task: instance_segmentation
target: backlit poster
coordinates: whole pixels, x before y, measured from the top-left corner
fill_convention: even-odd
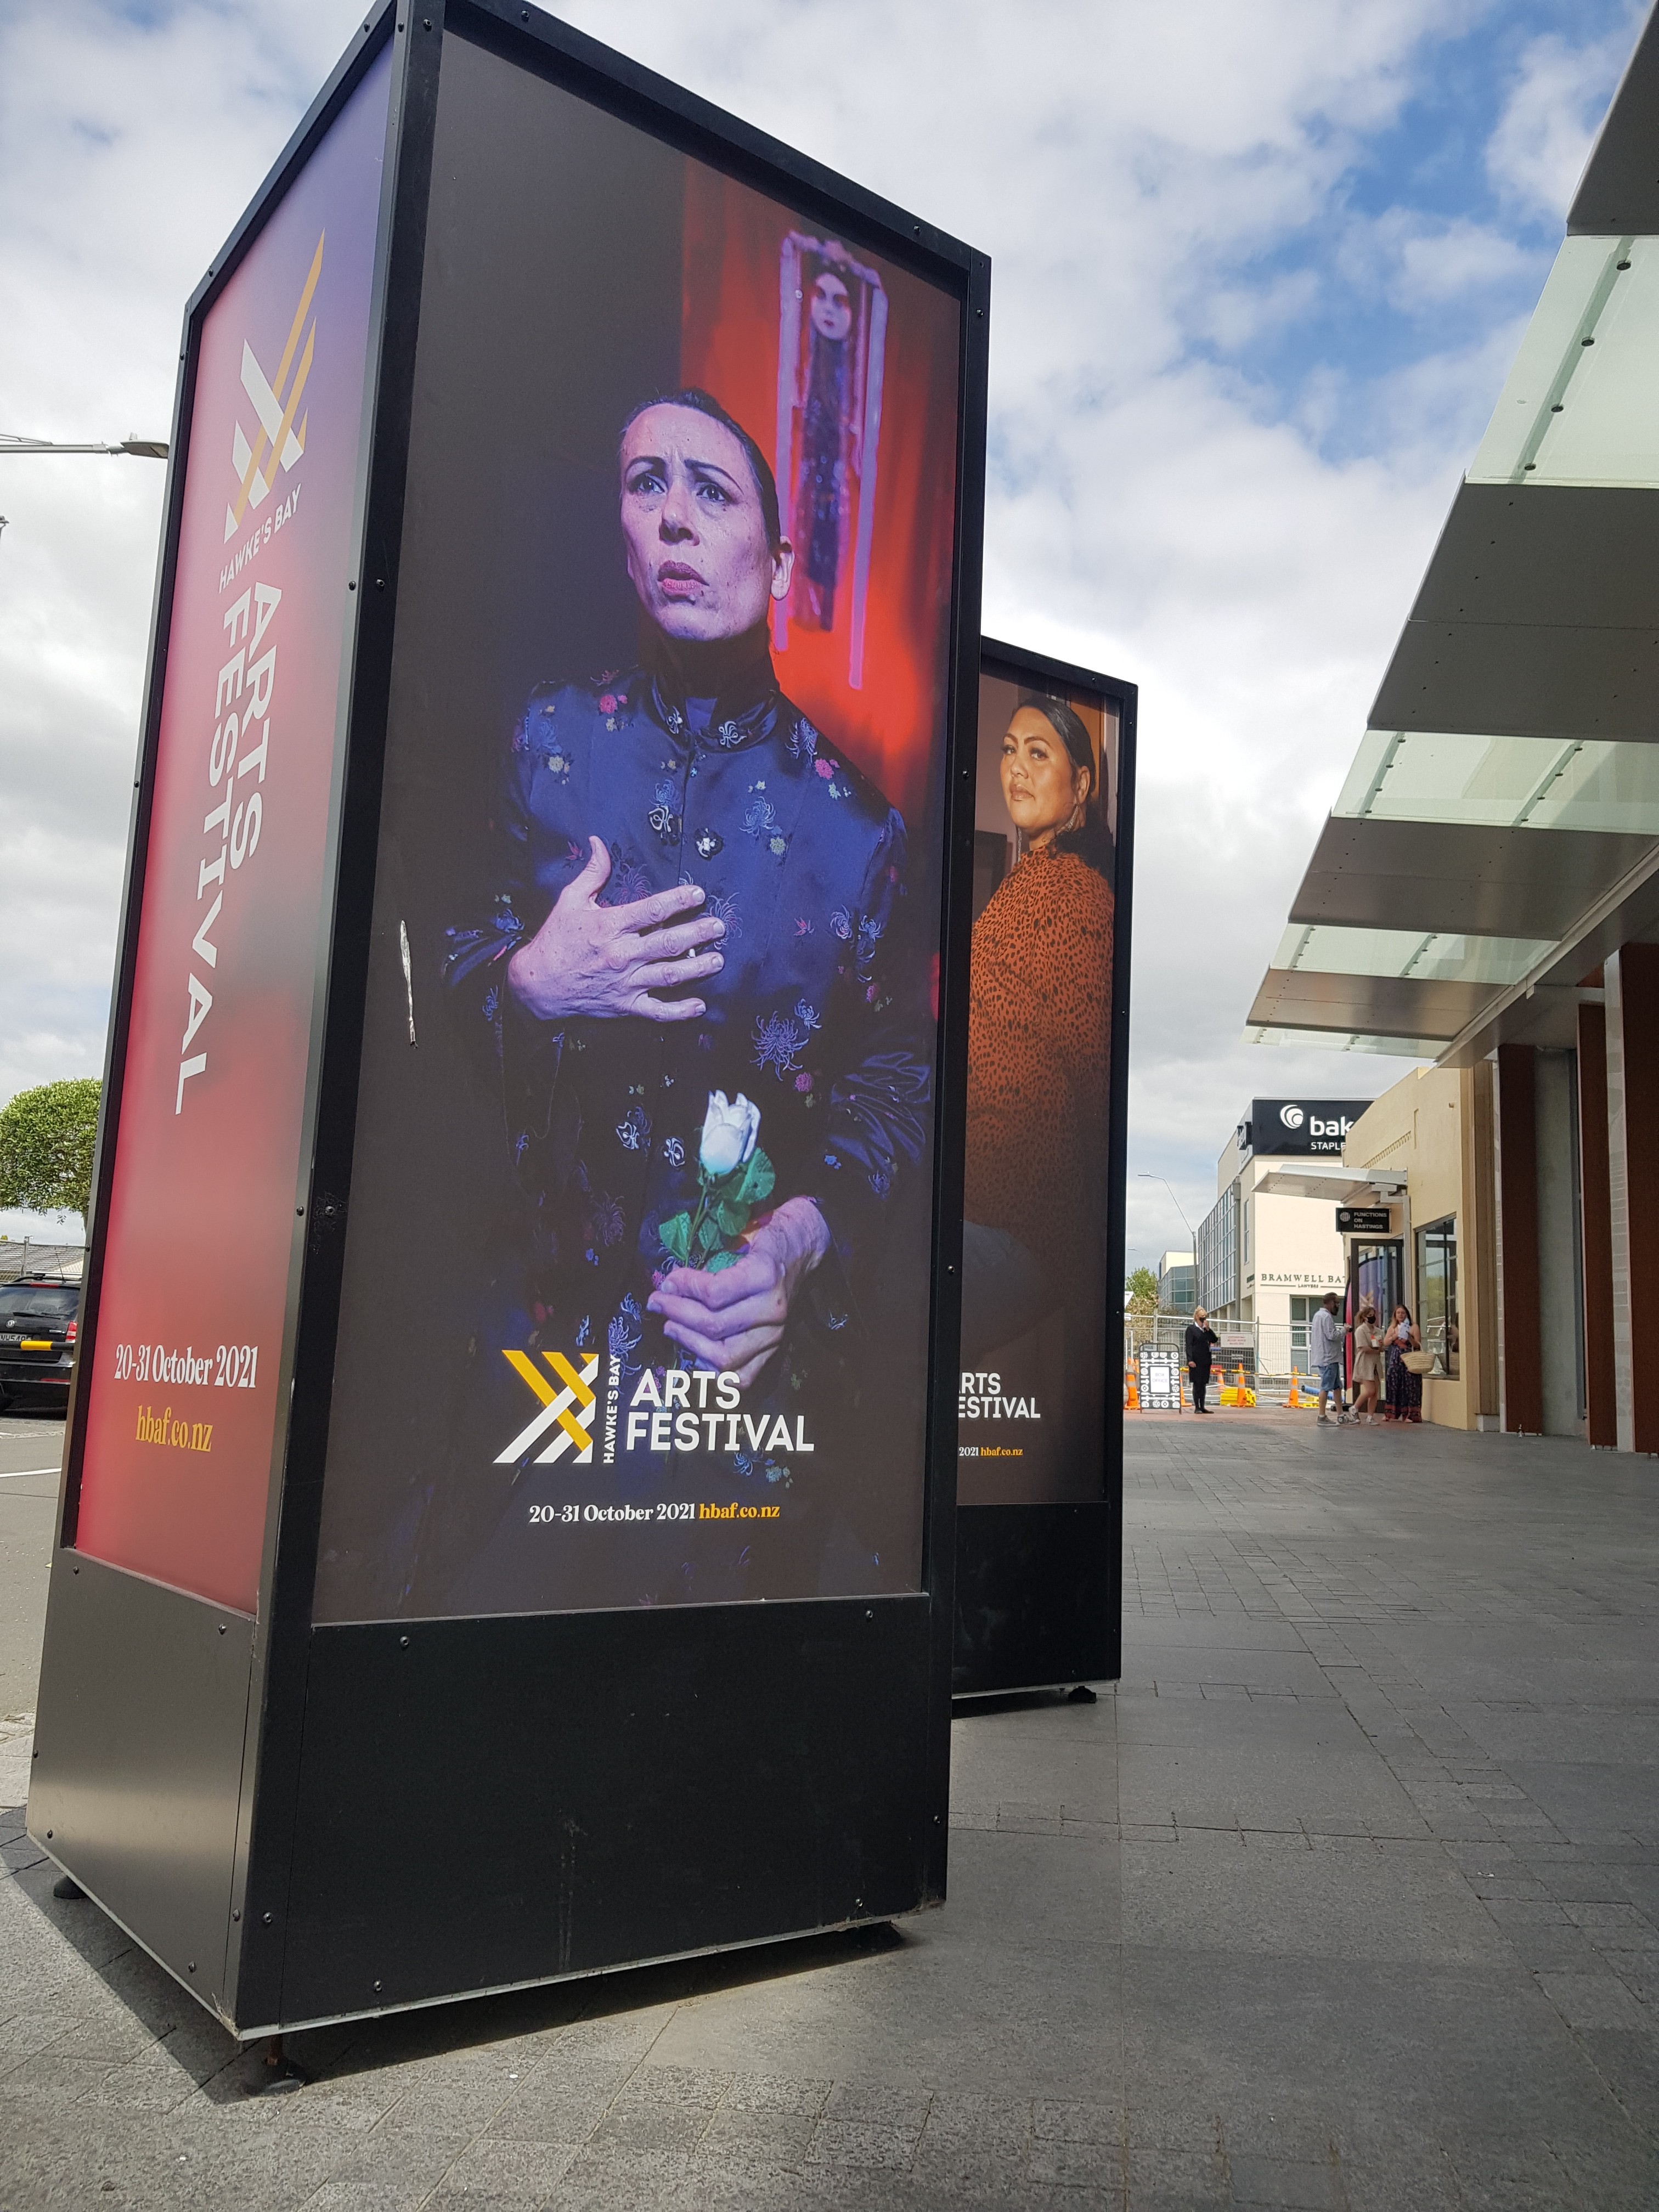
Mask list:
[[[1112,1066],[1120,721],[1109,698],[988,661],[980,684],[963,1284],[962,1378],[958,1412],[958,1502],[962,1506],[1093,1502],[1103,1495],[1107,1396],[1119,1378],[1106,1372],[1108,1206],[1114,1073]]]
[[[204,316],[196,368],[142,896],[112,1176],[101,1224],[102,1265],[92,1366],[80,1378],[88,1407],[75,1540],[79,1550],[234,1608],[255,1609],[273,1449],[284,1401],[282,1364],[327,868],[373,272],[391,75],[385,54],[367,72]]]
[[[960,301],[861,242],[455,37],[444,48],[428,231],[355,1158],[315,1600],[319,1621],[910,1592],[921,1577],[938,974],[958,434]]]

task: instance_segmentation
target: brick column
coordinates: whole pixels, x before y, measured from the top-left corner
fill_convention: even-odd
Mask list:
[[[1606,1014],[1601,1005],[1581,1004],[1578,1009],[1577,1047],[1587,1439],[1595,1448],[1613,1449],[1618,1442],[1613,1254],[1609,1164]]]
[[[1617,1441],[1620,1450],[1659,1454],[1659,1334],[1654,1319],[1659,1291],[1659,945],[1633,943],[1623,946],[1605,965],[1608,1148]]]
[[[1505,1043],[1498,1051],[1497,1115],[1500,1327],[1500,1380],[1503,1428],[1510,1433],[1543,1434],[1534,1054],[1531,1046]]]

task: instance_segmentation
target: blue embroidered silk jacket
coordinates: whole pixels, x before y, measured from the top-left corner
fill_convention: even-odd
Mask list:
[[[740,690],[710,703],[676,696],[667,678],[644,670],[535,690],[514,730],[495,817],[502,858],[491,906],[474,924],[450,930],[445,974],[494,1032],[501,1060],[508,1139],[532,1223],[528,1302],[543,1340],[618,1355],[626,1371],[683,1359],[645,1309],[654,1280],[672,1267],[659,1224],[696,1201],[698,1141],[710,1091],[745,1092],[761,1109],[759,1139],[778,1171],[775,1202],[804,1194],[820,1205],[834,1249],[799,1292],[784,1350],[799,1374],[805,1332],[838,1334],[858,1316],[859,1295],[898,1179],[917,1167],[927,1145],[933,1051],[927,956],[906,915],[904,825],[884,798],[777,690],[769,656],[759,655]],[[685,881],[699,884],[726,926],[723,970],[696,985],[706,1014],[666,1025],[636,1017],[536,1021],[510,994],[505,964],[588,860],[590,833],[605,840],[613,865],[601,902],[619,906]]]

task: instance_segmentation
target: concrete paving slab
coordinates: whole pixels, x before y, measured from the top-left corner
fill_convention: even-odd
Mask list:
[[[950,1901],[894,1933],[866,1930],[295,2038],[311,2085],[283,2100],[247,2096],[261,2069],[92,1906],[52,1899],[52,1870],[20,1832],[29,1725],[0,1720],[0,2206],[64,2209],[563,2212],[1173,2212],[1213,2204],[1423,2212],[1481,2206],[1648,2212],[1659,2199],[1659,1846],[1653,1785],[1659,1570],[1645,1479],[1609,1455],[1435,1431],[1355,1437],[1273,1415],[1226,1424],[1132,1423],[1126,1522],[1126,1680],[1094,1707],[1003,1700],[957,1722]],[[21,1599],[0,1635],[39,1638]],[[42,1571],[56,1486],[40,1483]]]

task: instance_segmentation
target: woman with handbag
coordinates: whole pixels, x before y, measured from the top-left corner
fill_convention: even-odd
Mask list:
[[[1352,1338],[1353,1350],[1352,1378],[1356,1395],[1349,1420],[1377,1426],[1376,1409],[1379,1389],[1383,1378],[1383,1334],[1377,1323],[1376,1308],[1368,1300],[1361,1304],[1353,1325]]]
[[[1408,1360],[1411,1354],[1420,1354],[1420,1336],[1407,1308],[1403,1303],[1395,1305],[1387,1333],[1387,1354],[1385,1420],[1421,1422],[1422,1376]]]

